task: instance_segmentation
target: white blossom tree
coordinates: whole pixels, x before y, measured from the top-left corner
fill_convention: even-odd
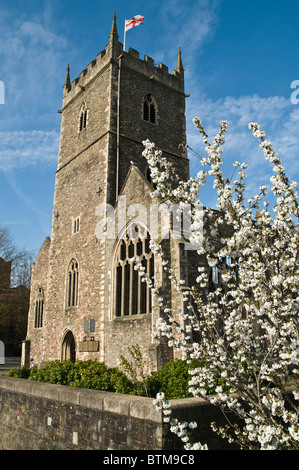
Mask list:
[[[184,281],[177,279],[173,270],[169,269],[167,258],[162,264],[171,281],[182,293],[187,309],[183,316],[187,326],[179,325],[149,278],[144,279],[152,287],[154,296],[163,313],[157,325],[158,333],[167,337],[170,346],[181,349],[187,359],[196,358],[202,360],[202,366],[191,371],[189,384],[190,390],[195,397],[202,397],[226,411],[233,411],[239,419],[238,424],[229,424],[219,428],[213,423],[212,428],[224,438],[239,444],[243,449],[299,449],[299,423],[298,419],[299,403],[299,331],[298,220],[299,212],[297,183],[289,179],[271,143],[256,122],[248,125],[259,142],[266,158],[273,167],[274,175],[271,179],[272,191],[277,203],[272,207],[266,202],[267,186],[261,186],[259,194],[247,201],[245,195],[246,164],[233,163],[238,175],[234,180],[223,175],[222,147],[227,126],[227,121],[220,122],[220,132],[211,144],[199,118],[195,118],[194,122],[206,145],[207,158],[202,158],[202,165],[209,168],[186,182],[181,182],[170,164],[152,142],[146,141],[143,154],[149,165],[155,189],[153,196],[179,205],[191,204],[191,242],[198,246],[198,254],[206,257],[208,265],[218,272],[219,283],[210,291],[207,269],[199,266],[197,282],[191,288],[192,302],[182,287]],[[207,449],[205,443],[191,442],[191,434],[197,423],[182,423],[173,418],[170,406],[161,392],[155,401],[157,408],[163,410],[164,422],[170,423],[171,430],[181,437],[186,449]],[[213,186],[218,195],[217,211],[203,208],[199,202],[199,191],[209,177],[213,177]],[[202,237],[199,222],[203,209],[207,228]],[[158,256],[164,257],[162,247],[153,242],[152,248]],[[219,384],[216,389],[217,395],[210,396],[207,391],[213,388],[215,383]],[[141,264],[136,259],[136,268],[144,275]],[[192,331],[198,339],[190,342]],[[215,249],[215,238],[219,240],[220,245]],[[228,226],[231,230],[223,232],[223,228]]]

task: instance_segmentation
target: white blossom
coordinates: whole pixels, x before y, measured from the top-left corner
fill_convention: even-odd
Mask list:
[[[197,176],[181,182],[171,164],[151,142],[145,141],[143,155],[147,160],[156,189],[152,194],[153,198],[160,197],[170,203],[191,204],[191,242],[198,247],[198,254],[204,256],[207,264],[198,266],[198,274],[195,286],[190,286],[171,269],[160,244],[152,242],[151,247],[156,257],[161,258],[163,270],[173,288],[180,292],[187,309],[176,316],[159,291],[147,278],[138,260],[134,260],[139,271],[151,288],[154,300],[160,309],[161,317],[156,323],[157,333],[167,338],[169,344],[190,359],[202,360],[202,366],[190,370],[189,391],[196,397],[202,397],[212,403],[234,412],[245,423],[242,428],[212,427],[217,433],[233,442],[238,441],[242,448],[267,450],[278,449],[299,449],[299,354],[298,347],[299,323],[298,220],[299,216],[298,195],[298,184],[288,178],[283,165],[263,130],[255,123],[250,123],[249,128],[259,141],[261,150],[273,169],[271,190],[277,201],[272,208],[266,199],[269,190],[265,184],[260,186],[259,193],[249,198],[245,197],[245,183],[247,164],[235,161],[233,177],[227,178],[223,175],[223,163],[222,158],[224,138],[228,126],[226,121],[221,121],[219,132],[211,144],[199,118],[194,118],[194,123],[203,139],[207,154],[201,161],[207,171],[199,171]],[[170,404],[163,395],[158,395],[155,402],[172,430],[182,439],[185,449],[206,449],[205,444],[191,442],[195,423],[180,423],[172,417]],[[207,208],[203,212],[199,199],[200,191],[208,178],[212,178],[217,197],[217,212]],[[219,284],[210,292],[209,268],[218,273]],[[199,331],[200,341],[190,341],[192,331]],[[294,390],[287,390],[285,384],[291,384]],[[206,222],[202,233],[202,214]],[[208,395],[211,389],[215,389],[216,395]],[[231,229],[223,234],[223,227]]]

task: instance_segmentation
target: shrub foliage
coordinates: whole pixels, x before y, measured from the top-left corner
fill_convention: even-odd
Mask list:
[[[188,398],[192,396],[188,390],[188,382],[190,379],[189,370],[200,365],[199,361],[192,360],[189,364],[185,361],[176,359],[165,365],[161,370],[153,372],[140,380],[128,376],[117,368],[111,368],[103,363],[96,360],[76,361],[77,362],[65,361],[52,361],[39,368],[36,365],[30,369],[25,366],[14,369],[9,372],[8,376],[61,385],[133,395],[156,397],[157,393],[163,391],[168,399]]]

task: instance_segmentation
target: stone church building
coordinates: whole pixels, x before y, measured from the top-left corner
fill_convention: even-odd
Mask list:
[[[151,371],[159,368],[175,354],[162,340],[155,337],[155,324],[161,313],[153,301],[151,291],[133,268],[132,257],[139,256],[147,272],[168,302],[175,316],[180,319],[183,309],[182,295],[173,289],[163,272],[161,259],[157,259],[151,251],[149,243],[151,231],[148,223],[133,223],[133,215],[118,212],[118,225],[122,236],[100,238],[96,232],[100,208],[104,205],[117,209],[125,198],[127,208],[142,204],[150,212],[152,186],[146,160],[142,155],[144,148],[142,142],[147,139],[153,142],[171,162],[182,179],[189,178],[189,163],[186,153],[184,70],[179,49],[176,69],[170,72],[162,62],[156,66],[153,59],[147,56],[141,59],[136,49],[125,52],[118,38],[115,14],[108,45],[72,83],[68,66],[64,87],[61,114],[61,133],[53,208],[51,239],[47,236],[33,267],[27,337],[23,343],[22,363],[29,365],[31,357],[38,366],[52,360],[98,359],[110,366],[118,366],[121,355],[128,356],[128,347],[138,344]],[[163,242],[171,265],[178,277],[182,276],[188,289],[188,275],[191,282],[194,254],[184,249],[184,240],[171,236]]]

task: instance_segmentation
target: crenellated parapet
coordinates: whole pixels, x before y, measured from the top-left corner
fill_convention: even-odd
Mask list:
[[[179,70],[178,69],[174,70],[170,73],[167,66],[160,62],[156,65],[153,59],[149,56],[145,55],[143,60],[139,58],[139,52],[131,48],[130,48],[128,52],[123,54],[122,67],[127,67],[136,72],[145,76],[150,80],[154,80],[159,82],[161,84],[175,89],[178,91],[184,92],[184,76],[183,69]]]
[[[80,74],[80,75],[71,82],[69,81],[68,85],[64,84],[63,97],[63,108],[69,104],[78,94],[83,92],[94,79],[108,67],[112,60],[111,55],[107,50],[102,50],[97,56]],[[67,75],[68,76],[69,72],[69,68],[68,66]]]
[[[145,77],[149,80],[156,81],[165,86],[171,87],[179,92],[184,93],[184,71],[182,63],[180,47],[178,53],[178,60],[176,69],[169,72],[169,68],[162,63],[155,64],[154,59],[145,55],[142,61],[139,56],[139,52],[133,48],[129,48],[128,52],[123,52],[123,45],[118,41],[118,37],[116,23],[116,17],[114,16],[111,32],[109,38],[109,42],[105,49],[101,51],[93,61],[88,64],[87,68],[82,71],[78,77],[71,82],[70,77],[70,70],[68,65],[63,94],[63,109],[79,94],[83,92],[95,79],[101,73],[112,63],[118,64],[118,62],[121,58],[121,66]]]

